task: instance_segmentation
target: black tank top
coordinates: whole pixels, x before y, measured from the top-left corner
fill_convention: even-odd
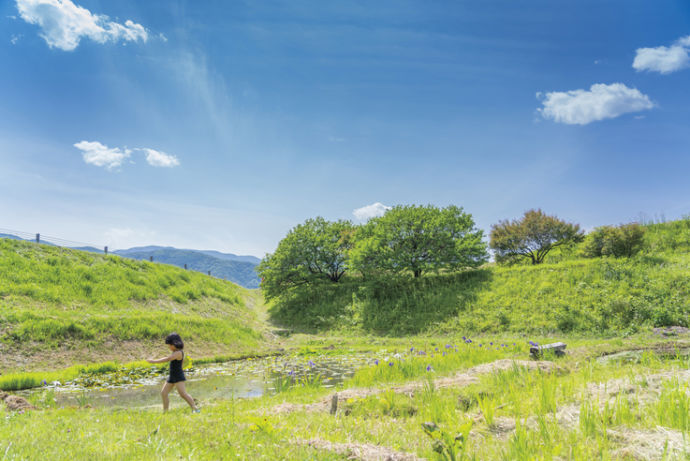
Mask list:
[[[169,383],[173,383],[186,380],[184,374],[182,367],[183,362],[184,358],[184,351],[182,351],[182,359],[178,360],[170,360],[170,369],[168,381]]]

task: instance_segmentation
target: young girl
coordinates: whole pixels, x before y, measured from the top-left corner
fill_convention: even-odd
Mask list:
[[[168,411],[169,405],[169,400],[168,395],[175,386],[179,394],[190,406],[194,413],[199,413],[199,409],[196,406],[192,397],[186,392],[185,385],[185,378],[182,366],[184,355],[184,345],[179,334],[175,333],[171,333],[165,338],[165,343],[169,348],[172,353],[170,356],[159,359],[146,359],[150,363],[161,363],[170,362],[170,367],[169,376],[161,391],[161,395],[163,402],[163,408],[164,412]]]

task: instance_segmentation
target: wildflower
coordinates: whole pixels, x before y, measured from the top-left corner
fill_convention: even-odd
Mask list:
[[[479,347],[483,347],[483,346],[480,342]]]
[[[461,338],[464,340],[468,339],[464,336]]]
[[[289,376],[294,376],[294,374],[295,374],[293,370],[290,370],[288,373]]]
[[[438,351],[438,347],[436,347],[435,349],[436,353]]]
[[[415,350],[414,347],[411,347],[410,350],[410,352],[413,352]]]
[[[46,379],[42,380],[42,385],[46,386],[47,385],[47,381],[45,380]]]
[[[431,365],[429,365],[426,367],[426,371],[429,372],[433,371],[433,369]]]
[[[418,355],[426,355],[426,352],[424,351],[418,351]]]
[[[489,345],[492,346],[493,344],[493,342],[490,342]]]
[[[447,349],[452,348],[452,345],[448,344],[446,344],[445,347]]]
[[[393,367],[394,363],[393,362],[389,362],[389,367]]]
[[[377,358],[374,362],[376,366],[377,365],[378,366],[379,365],[379,361]]]
[[[310,368],[315,366],[315,363],[311,360],[309,360],[308,365]]]
[[[399,358],[402,356],[398,353],[397,353],[392,356],[395,358]]]
[[[444,357],[446,354],[446,353],[444,350],[442,354]]]

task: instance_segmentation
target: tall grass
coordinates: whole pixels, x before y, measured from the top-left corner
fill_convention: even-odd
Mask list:
[[[250,296],[246,290],[234,284],[170,266],[20,241],[0,238],[0,340],[18,343],[40,342],[49,347],[57,347],[65,342],[98,344],[106,339],[129,340],[146,340],[163,337],[174,329],[186,339],[193,341],[243,345],[248,349],[261,343],[261,336],[253,327],[257,323],[255,313],[247,308],[243,298]]]

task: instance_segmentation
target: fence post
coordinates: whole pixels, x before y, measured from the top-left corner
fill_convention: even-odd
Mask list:
[[[149,260],[150,258],[150,262],[153,262],[153,256],[150,256]]]
[[[108,246],[105,246],[104,249],[104,253],[107,257],[108,251]]]
[[[208,273],[209,277],[211,275],[211,271],[209,269]]]
[[[37,233],[36,236],[36,243],[40,243],[40,233]]]
[[[184,269],[187,270],[187,265],[185,262],[184,267]]]

